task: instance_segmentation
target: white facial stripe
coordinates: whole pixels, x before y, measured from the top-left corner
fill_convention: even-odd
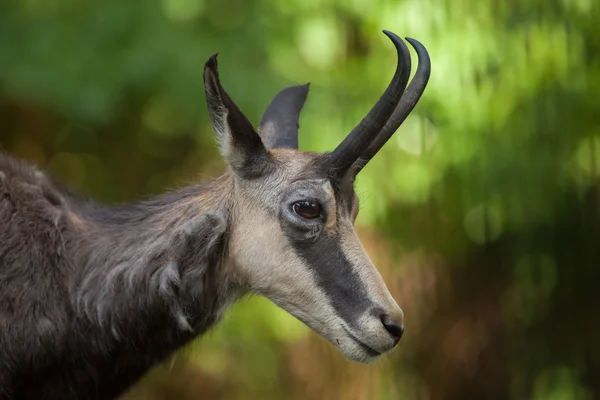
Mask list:
[[[334,336],[334,330],[336,314],[326,295],[316,281],[312,270],[297,255],[284,236],[277,220],[271,218],[258,231],[252,226],[246,227],[250,234],[241,233],[232,238],[233,257],[237,258],[234,249],[243,249],[244,262],[237,265],[238,273],[243,274],[243,279],[253,292],[263,295],[308,325],[323,336],[330,338]]]

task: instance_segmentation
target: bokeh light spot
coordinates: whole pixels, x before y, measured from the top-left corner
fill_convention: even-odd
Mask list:
[[[437,134],[433,126],[427,120],[419,118],[411,118],[409,117],[403,124],[400,130],[395,133],[396,141],[399,147],[407,153],[418,156],[422,155],[423,151],[431,151],[437,140]]]
[[[582,139],[579,144],[576,153],[576,158],[578,166],[587,174],[593,177],[597,177],[600,176],[600,137],[596,135]]]
[[[203,0],[162,0],[162,8],[165,15],[168,19],[175,21],[180,21],[182,22],[194,20],[203,12],[205,4]]]
[[[339,28],[334,18],[318,17],[308,18],[304,21],[300,23],[296,37],[300,52],[306,63],[315,68],[322,69],[329,69],[333,67],[342,54],[344,47],[344,40]]]
[[[497,207],[490,205],[478,205],[469,210],[466,215],[464,221],[464,226],[468,237],[476,243],[481,244],[492,242],[499,237],[503,230],[503,217],[500,211]]]

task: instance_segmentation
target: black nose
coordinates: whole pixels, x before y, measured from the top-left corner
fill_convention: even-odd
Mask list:
[[[404,327],[400,324],[392,319],[386,314],[381,317],[382,323],[386,329],[394,339],[394,346],[398,343],[402,336],[404,332]]]

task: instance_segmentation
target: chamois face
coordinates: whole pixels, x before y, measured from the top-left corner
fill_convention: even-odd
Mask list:
[[[403,315],[358,239],[354,229],[354,221],[358,212],[358,202],[353,186],[355,176],[386,142],[414,107],[427,83],[430,69],[428,53],[419,42],[407,38],[419,55],[419,68],[407,89],[410,72],[410,55],[406,44],[394,34],[384,31],[394,44],[398,53],[398,64],[392,81],[378,102],[332,153],[322,154],[298,151],[298,118],[308,92],[308,84],[284,89],[273,100],[264,113],[258,133],[221,86],[218,77],[216,55],[210,58],[204,69],[205,90],[210,117],[223,155],[234,178],[233,206],[229,218],[229,267],[247,289],[267,297],[337,346],[346,357],[356,361],[369,362],[393,348],[404,332]]]
[[[403,332],[403,313],[390,294],[377,270],[373,265],[356,235],[353,224],[358,210],[358,202],[353,189],[352,174],[336,179],[330,177],[326,155],[300,152],[294,149],[268,149],[259,135],[219,84],[215,55],[207,62],[204,79],[209,112],[222,153],[234,178],[233,208],[229,223],[229,255],[235,274],[251,291],[265,296],[339,347],[342,353],[352,360],[367,362],[396,346]],[[262,133],[266,142],[269,134],[277,133],[277,127],[268,125]]]
[[[356,361],[367,362],[392,349],[399,340],[403,330],[403,313],[390,294],[379,273],[372,263],[356,235],[353,224],[358,212],[358,201],[350,180],[343,182],[331,180],[324,169],[324,155],[305,153],[290,149],[277,149],[270,152],[276,167],[268,174],[258,179],[245,179],[236,175],[236,201],[230,236],[230,253],[236,270],[251,291],[265,296],[306,324],[337,346],[345,356]]]

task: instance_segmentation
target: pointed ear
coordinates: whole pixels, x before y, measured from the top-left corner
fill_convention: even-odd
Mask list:
[[[264,113],[260,124],[259,133],[263,141],[268,148],[289,148],[298,149],[298,133],[300,113],[307,98],[310,83],[289,87],[282,90],[274,97]]]
[[[220,83],[218,73],[217,54],[213,54],[206,63],[204,69],[204,85],[209,114],[220,148],[221,154],[236,174],[249,178],[263,175],[269,166],[269,155],[260,137],[250,122],[225,91]]]

